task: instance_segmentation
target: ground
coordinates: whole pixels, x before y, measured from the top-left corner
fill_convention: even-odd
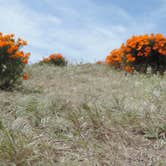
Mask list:
[[[24,81],[22,86],[18,87],[12,91],[0,91],[0,165],[4,166],[8,165],[27,166],[35,165],[36,166],[50,166],[54,165],[65,166],[88,166],[86,165],[103,166],[122,166],[143,166],[147,165],[151,166],[155,165],[159,166],[166,165],[166,90],[166,76],[146,74],[125,74],[124,72],[115,70],[106,65],[91,64],[73,65],[69,65],[66,67],[59,67],[35,64],[28,67],[29,81]]]

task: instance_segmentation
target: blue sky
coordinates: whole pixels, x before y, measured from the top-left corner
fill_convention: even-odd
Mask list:
[[[28,41],[28,46],[26,46],[24,50],[31,52],[30,62],[33,63],[38,61],[52,53],[62,53],[67,59],[70,62],[78,63],[83,62],[94,62],[100,60],[104,60],[111,50],[120,46],[125,40],[133,35],[136,35],[148,33],[162,33],[166,36],[166,0],[141,0],[137,1],[131,0],[0,0],[0,31],[4,33],[13,33],[17,36]]]

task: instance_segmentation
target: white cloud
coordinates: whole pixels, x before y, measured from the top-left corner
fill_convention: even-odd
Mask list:
[[[49,13],[46,13],[41,10],[40,12],[28,7],[20,0],[8,0],[4,1],[0,0],[0,15],[1,31],[5,33],[14,33],[24,39],[28,40],[29,46],[27,46],[26,50],[32,52],[31,61],[35,62],[39,60],[44,56],[46,56],[54,52],[60,52],[70,60],[83,61],[90,61],[92,62],[96,60],[104,59],[107,54],[113,49],[117,47],[129,37],[134,34],[138,33],[144,33],[155,30],[156,26],[154,22],[146,17],[143,19],[135,18],[123,9],[119,7],[113,5],[107,6],[100,6],[96,4],[91,0],[78,1],[72,0],[70,2],[66,0],[61,1],[53,0],[44,0],[40,3],[45,2],[47,7],[50,9]],[[146,23],[148,19],[148,24]]]
[[[0,15],[4,17],[0,17],[1,29],[2,33],[13,33],[17,36],[15,37],[20,37],[28,41],[29,47],[28,45],[26,50],[32,52],[32,56],[35,56],[31,58],[34,61],[38,60],[43,56],[41,50],[45,49],[49,49],[50,45],[50,44],[45,41],[47,33],[43,27],[49,25],[53,24],[54,25],[61,24],[62,21],[54,15],[37,13],[37,12],[26,7],[22,2],[18,0],[19,1],[16,0],[13,4],[11,0],[11,5],[8,5],[10,1],[0,1]],[[37,53],[36,57],[35,53]]]
[[[48,15],[47,17],[49,17],[46,19],[52,23],[58,24],[62,24],[62,20],[58,18],[57,17],[52,15]]]

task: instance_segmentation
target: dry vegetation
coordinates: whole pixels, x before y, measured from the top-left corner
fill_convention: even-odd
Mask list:
[[[146,165],[153,166],[162,166],[166,165],[166,91],[166,75],[162,76],[158,75],[128,74],[126,75],[122,72],[116,71],[105,65],[88,64],[75,66],[59,67],[34,64],[27,69],[30,76],[29,80],[24,83],[22,87],[10,92],[0,91],[0,165],[3,166],[32,166],[52,166],[56,165],[61,166],[92,166],[112,166],[130,166],[142,166]]]

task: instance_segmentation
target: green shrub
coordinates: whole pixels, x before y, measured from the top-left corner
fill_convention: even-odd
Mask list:
[[[53,64],[57,66],[63,66],[67,65],[67,62],[64,57],[60,54],[52,54],[47,58],[43,58],[43,60],[39,63],[42,64]]]
[[[119,68],[122,69],[126,70],[128,72],[133,72],[134,70],[145,73],[147,72],[147,68],[150,67],[153,74],[154,73],[160,72],[160,74],[163,74],[166,70],[166,39],[162,34],[158,34],[154,35],[154,34],[149,35],[145,34],[147,35],[135,36],[134,36],[126,41],[126,44],[122,44],[120,48],[121,49],[116,49],[111,52],[110,55],[107,56],[106,61],[107,63]]]
[[[26,64],[28,63],[29,53],[24,53],[24,52],[20,50],[23,46],[27,44],[26,42],[19,38],[17,41],[14,39],[14,35],[12,34],[2,35],[4,34],[0,33],[0,88],[3,89],[9,89],[22,82],[20,78],[23,77],[25,80],[29,78],[28,77],[27,74],[23,71]]]

